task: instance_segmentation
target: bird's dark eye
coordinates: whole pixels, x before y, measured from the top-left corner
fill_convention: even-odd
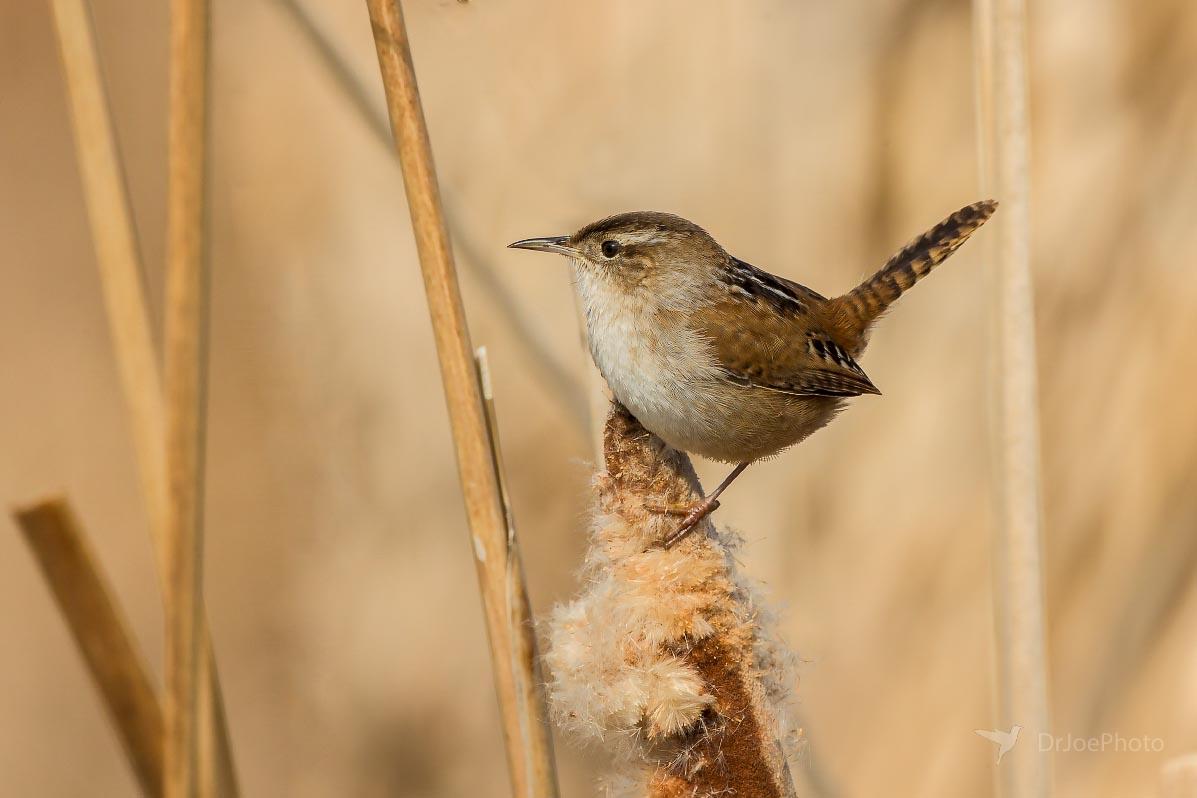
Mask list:
[[[620,243],[614,240],[607,240],[602,242],[601,249],[603,255],[608,258],[613,258],[619,252],[621,247]]]

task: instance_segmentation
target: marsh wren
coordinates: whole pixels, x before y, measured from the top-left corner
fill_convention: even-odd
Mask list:
[[[667,547],[680,540],[719,505],[719,497],[749,464],[798,443],[833,419],[848,397],[880,393],[857,362],[866,345],[872,325],[899,296],[948,257],[995,212],[996,201],[977,202],[953,213],[890,258],[875,275],[844,295],[830,299],[806,287],[757,268],[729,254],[701,227],[675,215],[655,212],[624,213],[591,223],[572,235],[525,239],[509,246],[567,255],[584,311],[591,355],[615,397],[649,430],[675,449],[738,465],[712,493],[690,506],[661,509],[685,516],[679,528],[664,541]]]

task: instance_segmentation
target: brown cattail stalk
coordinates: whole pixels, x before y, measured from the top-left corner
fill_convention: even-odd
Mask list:
[[[984,189],[1003,203],[1003,212],[997,223],[993,303],[996,386],[997,473],[1001,505],[994,550],[995,574],[994,596],[999,712],[998,724],[1005,730],[1017,723],[1028,740],[1050,731],[1049,724],[1041,543],[1040,467],[1035,329],[1030,261],[1030,138],[1025,0],[976,0],[974,7],[978,96],[978,125]],[[999,794],[1008,798],[1045,798],[1051,793],[1051,753],[1035,745],[1021,745],[1012,750],[998,772]]]
[[[165,414],[161,382],[132,211],[104,84],[95,33],[85,0],[51,0],[70,106],[78,162],[120,379],[131,425],[143,496],[147,507],[164,595],[167,570],[167,493],[164,444]],[[206,622],[200,627],[202,658],[208,661],[213,680],[207,691],[211,702],[201,717],[209,720],[202,730],[203,737],[216,756],[221,789],[215,795],[236,795],[236,781],[225,717]]]
[[[202,559],[203,549],[202,519],[207,299],[207,273],[205,245],[205,203],[208,6],[206,0],[173,0],[171,10],[170,94],[168,189],[167,281],[165,319],[166,470],[168,481],[168,573],[166,597],[166,730],[164,795],[168,798],[193,798],[214,781],[210,758],[200,753],[199,708],[207,703],[208,672],[201,654]]]
[[[658,508],[690,503],[703,495],[689,459],[646,431],[626,410],[617,405],[606,423],[604,438],[605,471],[596,477],[597,506],[582,595],[570,604],[556,609],[549,623],[550,697],[554,715],[563,727],[581,736],[603,741],[622,765],[609,786],[610,794],[654,798],[709,798],[732,795],[772,798],[795,795],[785,751],[791,741],[784,717],[793,679],[793,658],[776,639],[768,610],[738,570],[734,554],[739,541],[706,521],[678,545],[666,550],[659,543],[679,522]]]
[[[488,429],[483,393],[475,363],[437,182],[402,13],[397,0],[367,0],[395,144],[398,152],[432,321],[456,451],[476,568],[482,595],[514,795],[521,796],[556,796],[557,790],[552,763],[534,760],[551,754],[546,745],[537,749],[528,734],[542,725],[540,708],[525,699],[515,663],[523,660],[516,653],[531,640],[511,626],[512,608],[527,597],[509,594],[511,575],[519,570],[512,560],[507,515],[496,468],[497,458]]]
[[[143,658],[78,521],[65,499],[55,497],[14,511],[14,516],[37,560],[105,704],[144,795],[154,798],[162,794],[162,759],[163,719],[160,704]]]

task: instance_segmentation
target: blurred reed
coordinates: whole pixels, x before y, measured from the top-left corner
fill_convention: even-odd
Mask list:
[[[209,704],[210,673],[201,654],[201,632],[203,533],[202,515],[206,385],[207,267],[205,241],[205,195],[209,11],[207,0],[172,0],[171,15],[168,147],[168,213],[165,329],[166,472],[168,476],[168,519],[169,565],[166,596],[166,730],[164,795],[168,798],[215,794],[214,750],[200,742],[198,709]]]
[[[466,320],[402,12],[397,0],[367,0],[396,150],[400,160],[416,244],[425,285],[457,457],[459,473],[472,539],[472,548],[485,613],[513,791],[518,796],[553,798],[558,792],[551,748],[547,742],[543,706],[537,702],[534,641],[524,624],[528,603],[524,590],[512,597],[512,574],[521,574],[514,547],[514,530],[498,474],[499,461],[487,415],[487,407]],[[513,586],[522,589],[522,575]]]
[[[95,33],[86,0],[51,0],[71,115],[77,161],[124,397],[129,413],[143,496],[151,519],[153,534],[160,534],[166,499],[163,439],[164,419],[160,374],[145,293],[145,279],[130,202],[103,79]],[[165,546],[157,546],[159,567],[164,569]]]
[[[1108,620],[1108,632],[1094,656],[1089,670],[1082,730],[1084,736],[1098,736],[1116,706],[1126,698],[1124,692],[1111,690],[1110,685],[1133,684],[1137,673],[1161,642],[1194,583],[1193,575],[1197,570],[1197,535],[1193,534],[1193,517],[1197,515],[1197,494],[1192,489],[1192,477],[1185,477],[1166,493],[1166,514],[1154,524],[1156,531],[1135,562],[1128,563],[1125,576],[1116,594],[1125,597]],[[1188,476],[1197,473],[1197,457],[1182,472]]]
[[[163,718],[158,696],[142,655],[75,514],[64,498],[51,498],[14,510],[13,514],[39,564],[105,705],[144,795],[154,798],[163,794]]]
[[[1197,753],[1190,753],[1169,759],[1161,769],[1159,798],[1197,798]]]
[[[975,0],[975,26],[979,148],[984,192],[1003,203],[997,225],[992,300],[994,364],[996,368],[996,474],[1001,504],[994,543],[994,594],[999,716],[1003,729],[1019,724],[1029,736],[1049,731],[1049,722],[1042,563],[1040,463],[1036,349],[1030,262],[1030,136],[1025,0]],[[999,794],[1008,798],[1047,798],[1052,788],[1050,752],[1036,745],[1024,745],[1010,752],[1008,765],[997,771]]]
[[[164,440],[165,416],[161,380],[145,286],[145,278],[122,161],[117,142],[90,13],[85,0],[51,0],[69,102],[77,159],[124,400],[128,411],[143,497],[148,511],[160,583],[165,598],[169,553],[167,489]],[[206,621],[200,617],[200,649],[211,675],[202,733],[217,757],[216,767],[224,788],[218,795],[235,795],[235,775],[222,699]]]

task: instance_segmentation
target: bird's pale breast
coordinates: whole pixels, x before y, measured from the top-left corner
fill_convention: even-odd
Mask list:
[[[831,419],[841,403],[828,397],[801,397],[732,383],[717,363],[711,341],[688,327],[685,314],[621,298],[619,302],[607,302],[603,296],[584,296],[591,354],[616,398],[630,410],[642,424],[672,447],[708,458],[728,462],[742,462],[770,456],[806,437]]]

